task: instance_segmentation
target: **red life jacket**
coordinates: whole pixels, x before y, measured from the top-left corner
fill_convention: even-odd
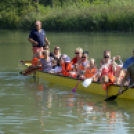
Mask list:
[[[110,65],[108,69],[104,68],[102,70],[101,77],[109,74],[110,73],[114,76],[115,76],[115,72],[112,71],[112,65]]]

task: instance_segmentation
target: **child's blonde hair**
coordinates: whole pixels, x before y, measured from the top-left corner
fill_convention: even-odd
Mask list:
[[[42,54],[46,56],[46,55],[50,55],[50,51],[46,50],[42,51]]]
[[[95,59],[93,58],[91,58],[90,61],[91,62],[95,63]]]
[[[83,49],[79,47],[74,50],[77,51],[81,53],[82,54],[83,53]]]

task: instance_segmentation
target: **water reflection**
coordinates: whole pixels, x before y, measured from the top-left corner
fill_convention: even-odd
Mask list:
[[[113,133],[117,132],[122,128],[124,132],[127,132],[127,129],[123,126],[127,123],[123,120],[127,119],[125,114],[125,110],[119,106],[121,104],[125,102],[121,100],[117,102],[107,102],[101,101],[104,99],[103,96],[91,95],[93,96],[86,94],[73,94],[65,87],[60,87],[54,84],[49,83],[49,84],[50,85],[38,83],[40,84],[37,84],[36,97],[36,104],[40,106],[40,126],[44,126],[42,130],[46,132],[50,131],[54,133],[63,133],[63,132],[67,133],[71,132],[72,133],[90,133],[88,132],[97,133]]]
[[[94,95],[90,95],[85,92],[77,92],[76,94],[72,94],[70,88],[60,86],[43,81],[41,81],[38,83],[30,77],[25,77],[19,76],[17,72],[21,71],[20,70],[17,65],[18,60],[32,60],[32,51],[31,46],[27,39],[29,31],[24,32],[18,31],[1,30],[0,33],[0,51],[0,62],[1,60],[0,73],[0,133],[11,134],[32,134],[45,134],[49,133],[60,134],[67,133],[90,134],[88,133],[96,134],[101,133],[105,134],[109,133],[111,134],[116,133],[120,134],[121,133],[133,133],[134,119],[134,105],[133,101],[119,100],[115,103],[107,103],[103,102],[105,96]],[[110,50],[114,56],[119,54],[122,58],[124,62],[126,58],[131,56],[131,52],[133,48],[134,37],[134,33],[57,33],[47,32],[47,35],[51,42],[51,52],[57,44],[62,48],[62,54],[68,54],[70,58],[74,57],[74,51],[76,47],[81,47],[85,50],[89,50],[89,58],[94,57],[98,64],[102,58],[104,49]]]
[[[100,133],[104,133],[102,134],[109,133],[111,134],[116,133],[133,133],[134,111],[134,105],[132,101],[123,100],[119,99],[118,101],[114,102],[104,102],[104,96],[89,94],[86,92],[78,92],[75,94],[71,94],[71,88],[65,87],[40,80],[39,84],[35,79],[31,79],[31,77],[26,77],[18,76],[17,73],[10,74],[10,73],[6,74],[2,73],[0,79],[1,80],[0,87],[0,133],[28,133],[37,134],[52,133],[56,134],[71,133],[71,134],[76,133],[87,133],[87,134],[91,133],[95,134]]]

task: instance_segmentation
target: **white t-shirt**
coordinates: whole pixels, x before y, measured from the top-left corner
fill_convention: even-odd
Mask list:
[[[56,73],[61,72],[62,68],[62,66],[56,66],[54,69],[54,73]]]

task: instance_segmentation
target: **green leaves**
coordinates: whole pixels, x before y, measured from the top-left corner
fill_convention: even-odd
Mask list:
[[[42,21],[43,28],[47,30],[64,31],[99,31],[120,30],[125,31],[129,30],[134,31],[134,7],[132,6],[134,3],[132,0],[124,0],[123,2],[119,0],[111,0],[113,1],[107,0],[16,0],[0,0],[0,22],[1,26],[0,28],[13,28],[28,29],[32,29],[34,24],[36,20],[38,20]],[[52,4],[54,8],[50,8],[52,7]]]

